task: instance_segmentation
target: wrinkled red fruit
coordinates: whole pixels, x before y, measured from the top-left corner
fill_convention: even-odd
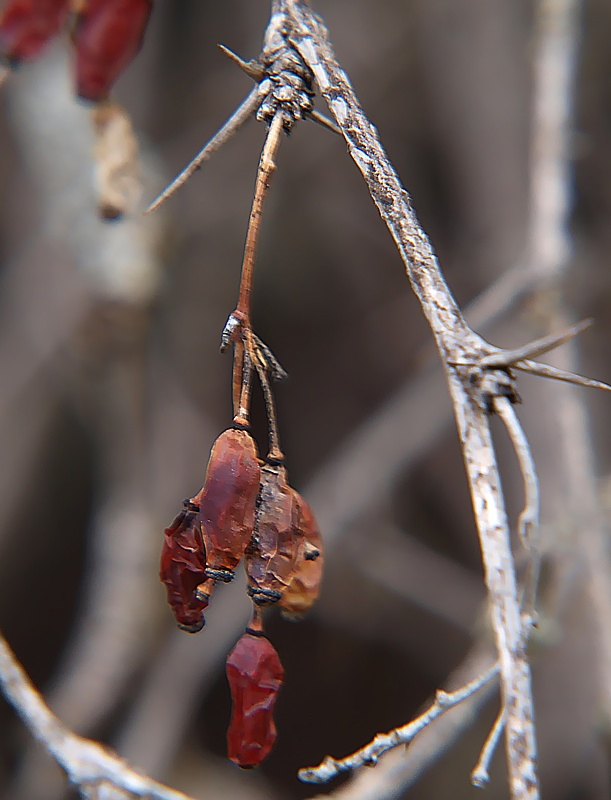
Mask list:
[[[171,607],[179,627],[188,632],[194,633],[202,629],[204,625],[203,611],[208,605],[207,599],[198,599],[195,595],[196,588],[205,578],[206,559],[200,526],[197,520],[197,505],[190,501],[185,501],[184,508],[171,525],[164,530],[165,538],[161,554],[160,577],[166,587],[168,603]]]
[[[76,21],[73,35],[76,52],[76,89],[79,97],[96,102],[106,99],[116,80],[138,52],[141,46],[146,25],[152,9],[152,0],[85,0]]]
[[[244,633],[227,658],[226,672],[232,695],[232,714],[227,736],[228,758],[242,768],[256,767],[270,754],[276,740],[277,732],[273,717],[274,706],[283,681],[284,671],[277,652],[266,637]]]
[[[198,497],[200,508],[199,518],[202,528],[207,558],[206,576],[217,581],[228,581],[232,579],[234,570],[241,559],[252,534],[254,526],[256,503],[259,490],[260,470],[255,442],[247,431],[239,429],[228,429],[219,436],[213,446],[208,465],[204,486]]]
[[[299,533],[297,555],[294,569],[289,582],[279,602],[283,616],[290,619],[298,618],[308,611],[318,597],[322,577],[323,561],[323,551],[322,538],[312,511],[309,505],[298,493],[293,490],[295,497],[295,518],[294,523],[295,531]]]
[[[265,464],[261,469],[261,485],[253,535],[246,550],[245,561],[248,580],[248,593],[256,605],[268,605],[279,601],[290,580],[295,567],[298,548],[299,531],[295,531],[295,491],[288,486],[284,466]]]
[[[0,54],[10,62],[17,63],[26,60],[32,60],[39,56],[47,43],[57,33],[67,17],[70,8],[71,0],[9,0],[0,16]]]

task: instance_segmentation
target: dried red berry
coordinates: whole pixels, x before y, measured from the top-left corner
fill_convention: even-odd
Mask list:
[[[259,490],[260,469],[255,442],[247,431],[240,429],[230,429],[223,432],[214,443],[210,457],[203,489],[198,497],[200,508],[199,518],[202,528],[207,557],[206,576],[217,581],[230,581],[233,577],[233,572],[243,555],[254,528],[256,503]]]
[[[227,735],[228,755],[229,759],[244,769],[257,766],[269,755],[276,741],[277,732],[273,717],[274,706],[283,681],[284,671],[277,652],[269,640],[263,636],[257,636],[247,632],[239,640],[227,658],[226,672],[232,695],[232,715]]]
[[[295,535],[295,492],[288,485],[286,479],[286,471],[283,466],[266,464],[261,469],[261,485],[253,535],[247,548],[245,560],[249,586],[247,591],[256,605],[267,605],[279,601],[290,580],[295,567],[299,537]]]
[[[76,21],[73,36],[76,52],[76,88],[79,97],[96,102],[106,99],[116,80],[138,52],[141,46],[146,25],[152,9],[152,0],[84,0]]]
[[[0,54],[10,62],[17,63],[26,60],[32,60],[39,56],[47,43],[59,30],[66,19],[70,9],[71,0],[11,0],[5,5],[0,18]]]
[[[308,611],[318,597],[322,575],[323,560],[322,538],[312,511],[308,504],[294,489],[295,507],[294,529],[299,533],[297,555],[294,569],[287,587],[283,593],[279,603],[281,607],[283,616],[289,618],[298,618]]]
[[[200,526],[197,520],[198,506],[191,501],[185,501],[184,508],[169,527],[164,530],[165,537],[161,556],[160,577],[167,589],[167,600],[173,611],[179,627],[184,630],[193,633],[202,629],[205,623],[203,613],[208,604],[207,599],[197,598],[195,594],[196,588],[205,578],[206,559]]]

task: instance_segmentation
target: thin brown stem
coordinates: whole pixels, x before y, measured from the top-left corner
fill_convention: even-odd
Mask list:
[[[234,417],[242,423],[248,424],[250,417],[250,407],[253,359],[251,338],[253,333],[249,330],[244,331],[244,340],[237,343],[234,353],[238,353],[240,386],[237,410]],[[234,393],[236,388],[236,362],[234,359]]]
[[[276,166],[274,159],[278,149],[283,123],[282,113],[277,113],[273,119],[263,147],[258,169],[255,191],[249,222],[245,246],[238,302],[235,314],[242,320],[245,327],[250,327],[251,298],[254,270],[254,265],[259,235],[263,206],[273,171]]]
[[[235,418],[239,416],[240,400],[242,392],[242,382],[244,359],[244,346],[241,339],[234,343],[233,364],[232,391],[233,413]]]
[[[266,138],[259,163],[253,201],[249,221],[243,259],[237,308],[229,318],[223,333],[221,351],[225,348],[230,340],[234,342],[233,391],[234,414],[248,420],[250,407],[250,375],[245,375],[248,362],[250,360],[249,370],[255,359],[251,322],[251,301],[255,259],[260,229],[263,206],[273,171],[276,167],[275,158],[279,145],[283,122],[282,113],[277,113],[273,119]]]
[[[270,375],[270,367],[261,348],[257,342],[254,362],[259,378],[263,393],[268,421],[269,441],[270,446],[268,459],[279,460],[283,460],[284,456],[279,444],[279,438],[277,417],[273,393],[271,388]]]

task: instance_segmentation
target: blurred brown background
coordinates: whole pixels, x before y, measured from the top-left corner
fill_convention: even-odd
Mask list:
[[[340,137],[307,122],[283,142],[265,214],[255,283],[254,324],[291,376],[276,392],[291,481],[310,501],[329,542],[322,598],[308,620],[294,626],[270,614],[269,633],[283,660],[287,677],[278,708],[279,745],[259,771],[242,773],[223,759],[230,703],[223,664],[249,613],[241,579],[215,596],[204,632],[192,638],[175,630],[157,573],[163,528],[201,484],[211,442],[230,420],[230,357],[218,355],[220,332],[233,307],[263,127],[252,121],[154,216],[110,224],[96,220],[90,161],[91,135],[87,109],[71,99],[64,43],[57,43],[40,62],[11,75],[0,96],[0,251],[0,627],[54,710],[76,731],[103,740],[151,775],[200,798],[289,799],[315,796],[320,790],[298,783],[297,768],[350,752],[380,732],[408,721],[486,635],[479,550],[451,410],[429,333],[395,248]],[[409,193],[459,304],[466,305],[526,257],[529,214],[529,149],[535,7],[525,0],[318,1],[340,59]],[[563,506],[567,471],[557,451],[558,429],[543,382],[523,377],[521,415],[540,472],[545,550],[541,641],[535,643],[534,679],[544,798],[605,798],[609,796],[607,724],[598,689],[611,678],[598,670],[600,623],[593,610],[579,537],[583,529]],[[258,54],[270,8],[261,0],[158,0],[142,53],[119,83],[115,97],[129,109],[140,137],[147,203],[192,156],[248,92],[251,82],[216,49],[220,41],[248,59]],[[574,170],[572,267],[564,286],[524,293],[491,323],[482,318],[479,330],[496,345],[515,346],[544,333],[549,304],[560,289],[577,317],[593,316],[597,324],[581,339],[581,372],[611,382],[608,341],[611,330],[611,6],[607,0],[585,0],[578,25],[579,58],[571,157]],[[368,797],[475,798],[468,777],[499,705],[493,698],[440,761],[411,788],[400,769]],[[7,800],[40,800],[61,796],[61,773],[33,744],[6,704],[0,704],[0,785]],[[590,412],[601,500],[610,507],[610,397],[571,389]],[[508,506],[514,524],[522,498],[520,477],[504,433],[495,426]],[[503,759],[497,753],[488,798],[507,797]],[[262,450],[266,446],[262,402],[255,397],[255,424]]]

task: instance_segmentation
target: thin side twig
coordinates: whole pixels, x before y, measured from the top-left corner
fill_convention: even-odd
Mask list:
[[[526,580],[522,602],[522,611],[526,618],[526,630],[535,619],[535,607],[541,560],[541,553],[539,537],[540,519],[539,487],[534,462],[528,441],[511,403],[508,399],[496,397],[494,401],[494,409],[505,425],[518,459],[523,479],[524,491],[524,506],[518,517],[518,530],[523,546],[529,555]]]
[[[471,780],[474,786],[484,789],[489,781],[489,768],[491,760],[495,752],[504,729],[506,718],[505,710],[501,709],[489,734],[486,740],[477,763],[471,774]]]
[[[302,781],[310,783],[325,783],[342,772],[350,771],[365,765],[372,766],[376,764],[380,756],[397,746],[409,744],[420,732],[448,710],[466,700],[495,678],[499,672],[498,661],[490,668],[460,689],[450,693],[438,689],[433,703],[424,713],[407,724],[384,734],[378,734],[373,741],[353,754],[342,759],[334,759],[328,755],[318,767],[303,768],[299,772],[299,777]]]

